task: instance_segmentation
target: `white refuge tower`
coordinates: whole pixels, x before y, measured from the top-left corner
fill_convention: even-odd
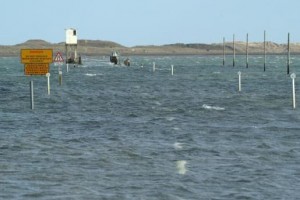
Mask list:
[[[67,28],[69,29],[66,29],[66,38],[65,47],[66,53],[65,51],[66,57],[66,62],[69,63],[76,63],[81,64],[81,57],[78,57],[77,52],[77,33],[76,29],[71,28]]]

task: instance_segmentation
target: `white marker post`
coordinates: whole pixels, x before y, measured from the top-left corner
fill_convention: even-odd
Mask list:
[[[172,64],[171,67],[171,71],[172,77],[174,73],[173,74],[174,70],[174,66]]]
[[[46,74],[47,80],[47,85],[48,95],[50,95],[50,73],[48,73]]]
[[[296,75],[297,74],[293,73],[289,76],[292,78],[292,86],[293,100],[293,109],[297,108],[296,107],[296,102],[295,87],[295,81]]]
[[[239,92],[241,92],[241,72],[239,70],[238,74],[239,78],[239,84],[238,89],[239,87]]]
[[[153,72],[155,72],[155,62],[153,62]]]

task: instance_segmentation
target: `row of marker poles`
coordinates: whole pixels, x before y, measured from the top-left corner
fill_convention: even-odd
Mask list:
[[[33,111],[34,107],[34,91],[33,82],[31,79],[30,84],[30,96],[31,108]],[[47,80],[47,92],[49,96],[50,94],[50,73],[48,73],[46,74]]]
[[[34,107],[34,91],[33,80],[31,80],[29,86],[30,84],[30,100],[31,108],[33,111]],[[47,80],[47,90],[49,96],[50,94],[50,73],[48,73],[46,74]]]
[[[30,84],[30,97],[31,109],[34,109],[34,93],[33,82],[31,79]],[[48,73],[46,74],[47,80],[47,92],[49,96],[50,94],[50,73]],[[58,76],[59,81],[59,85],[62,85],[62,72],[60,64],[59,65],[58,70],[59,78]],[[67,68],[67,72],[69,71],[69,67],[67,62],[66,66]]]
[[[34,107],[34,89],[33,82],[31,79],[30,84],[30,96],[31,108],[33,111]],[[46,74],[47,80],[47,94],[50,95],[50,73],[48,73]],[[60,68],[59,69],[59,84],[62,85],[62,72]]]
[[[287,74],[291,73],[290,72],[290,33],[288,33],[287,50]],[[263,47],[264,61],[263,66],[265,72],[266,70],[266,31],[264,31],[264,38]],[[249,46],[248,33],[246,35],[246,68],[248,68],[249,64],[248,60],[249,54],[248,50]],[[225,37],[223,37],[223,66],[225,66],[225,59],[226,61],[225,55],[226,57],[225,48],[226,46]],[[235,54],[236,56],[235,49],[235,35],[233,34],[233,68],[235,65]]]
[[[296,107],[296,97],[295,86],[295,82],[296,74],[294,73],[293,72],[290,76],[292,80],[292,97],[293,109],[297,108]],[[241,92],[241,74],[242,74],[239,70],[238,75],[238,91]]]
[[[48,73],[46,74],[47,80],[47,87],[48,95],[50,95],[50,73]],[[58,69],[59,78],[58,76],[59,81],[59,85],[62,85],[62,71],[60,65],[59,67],[59,71]],[[68,71],[68,66],[67,68],[67,73]]]

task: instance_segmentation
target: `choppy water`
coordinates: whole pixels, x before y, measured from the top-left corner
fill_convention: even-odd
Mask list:
[[[268,56],[267,71],[263,72],[263,58],[258,56],[250,56],[248,70],[244,65],[244,56],[237,57],[237,67],[233,68],[229,56],[227,66],[221,67],[222,58],[217,56],[184,56],[166,57],[132,57],[132,67],[114,66],[107,62],[109,58],[95,57],[83,58],[84,65],[76,68],[70,67],[70,71],[63,70],[63,84],[59,87],[57,66],[51,66],[51,95],[47,95],[47,84],[46,77],[25,77],[19,58],[0,58],[0,199],[143,199],[147,200],[166,199],[174,200],[189,199],[298,199],[300,195],[300,107],[292,110],[292,79],[286,75],[286,56]],[[32,78],[34,82],[35,110],[30,110],[29,82]],[[294,56],[292,60],[291,71],[299,75],[300,57]],[[238,92],[238,71],[242,71],[242,91]],[[152,62],[156,62],[156,71],[152,72]],[[296,92],[299,92],[299,82],[296,77]],[[171,64],[174,64],[174,76],[171,75]]]

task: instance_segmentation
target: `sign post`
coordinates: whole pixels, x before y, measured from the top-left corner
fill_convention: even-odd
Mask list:
[[[55,57],[53,61],[56,63],[63,64],[64,60],[61,53],[59,52],[57,52]]]
[[[53,62],[52,60],[53,58],[53,50],[51,49],[21,49],[21,63],[25,64],[24,65],[24,74],[27,75],[46,75],[48,72],[49,74],[49,64]]]
[[[50,69],[49,64],[53,62],[53,50],[51,49],[21,49],[20,57],[21,61],[24,65],[24,74],[29,76],[36,75],[48,75],[48,94],[50,94],[50,79],[49,81],[50,73]],[[33,82],[31,79],[30,84],[30,93],[31,109],[34,109],[34,103],[33,86]]]
[[[24,64],[24,74],[27,75],[45,75],[50,72],[49,68],[49,64],[45,63],[26,63],[28,64]]]
[[[62,73],[61,66],[63,65],[64,61],[62,56],[60,52],[57,52],[54,60],[53,60],[55,64],[56,65],[60,66],[58,67],[59,77],[59,84],[62,85]],[[68,72],[68,69],[67,70]]]

